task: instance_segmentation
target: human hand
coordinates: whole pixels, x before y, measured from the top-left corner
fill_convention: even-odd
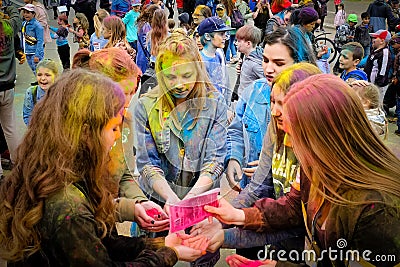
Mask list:
[[[34,63],[39,63],[39,58],[35,56],[34,59]]]
[[[218,219],[218,220],[227,224],[243,225],[245,221],[245,215],[243,211],[244,210],[234,208],[233,206],[228,203],[225,199],[221,198],[220,200],[219,198],[219,207],[214,207],[206,205],[204,208],[207,212],[212,213],[214,217]]]
[[[226,261],[230,267],[240,267],[244,266],[251,267],[257,267],[261,266],[266,267],[272,267],[276,266],[277,261],[269,260],[262,261],[258,260],[251,260],[239,255],[235,254],[227,257],[226,256]]]
[[[170,210],[170,206],[175,204],[181,200],[177,197],[179,196],[174,195],[169,197],[168,198],[163,208],[163,209],[168,216],[169,216]]]
[[[21,51],[16,52],[18,53],[19,57],[18,61],[19,59],[19,64],[23,64],[26,60],[26,56],[25,53],[24,53]]]
[[[136,203],[135,206],[135,220],[141,229],[142,229],[153,232],[158,232],[166,230],[170,229],[169,228],[169,221],[168,217],[157,204],[153,203],[154,204],[148,203],[144,205],[143,204],[144,202],[140,203]],[[145,210],[149,210],[151,209],[155,209],[159,212],[158,215],[153,217],[148,215]],[[146,202],[150,202],[152,201],[148,201]]]
[[[190,235],[196,237],[200,235],[205,236],[209,239],[209,244],[207,250],[213,253],[217,251],[223,244],[224,240],[224,232],[222,228],[222,224],[216,219],[212,218],[211,222],[207,219],[195,225],[191,230]]]
[[[239,163],[237,160],[231,159],[230,161],[229,159],[228,165],[226,170],[226,174],[228,182],[231,188],[236,191],[240,192],[241,190],[241,188],[239,182],[242,178],[242,171]]]
[[[353,87],[361,87],[368,86],[370,83],[368,81],[362,80],[355,80],[353,81],[352,81],[349,85]]]
[[[259,164],[259,160],[254,160],[256,161],[249,162],[248,165],[253,166],[255,167],[243,168],[243,170],[244,174],[249,177],[252,177],[257,169]]]
[[[165,246],[173,248],[177,252],[179,260],[188,261],[193,261],[205,254],[205,250],[208,245],[208,241],[204,237],[203,239],[199,239],[195,242],[188,242],[189,236],[181,232],[179,233],[170,233],[165,239]]]

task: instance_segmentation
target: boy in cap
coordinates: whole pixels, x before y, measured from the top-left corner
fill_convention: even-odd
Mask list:
[[[372,50],[373,50],[367,60],[364,70],[368,77],[368,81],[375,84],[380,90],[380,104],[384,105],[383,104],[383,99],[389,84],[389,72],[391,61],[390,50],[389,52],[388,44],[391,39],[391,34],[386,30],[379,30],[376,32],[370,34],[372,38]]]
[[[22,25],[22,30],[21,28],[22,36],[22,43],[24,51],[28,64],[36,77],[36,67],[39,62],[43,59],[44,55],[44,31],[43,27],[35,18],[35,6],[31,4],[28,4],[20,8],[25,20]]]
[[[133,0],[132,3],[132,8],[122,19],[125,25],[126,29],[126,34],[127,32],[126,38],[128,42],[131,46],[133,48],[137,51],[137,50],[138,28],[136,22],[140,14],[141,4],[141,0]]]
[[[223,94],[227,104],[230,106],[231,97],[232,91],[229,87],[229,79],[226,69],[226,63],[224,57],[223,49],[225,45],[226,37],[227,39],[226,32],[232,29],[224,24],[220,18],[215,16],[207,18],[201,22],[197,29],[203,49],[200,52],[203,61],[205,65],[210,79],[214,86]]]
[[[341,50],[341,49],[344,44],[354,41],[355,32],[356,28],[356,24],[358,23],[358,19],[356,14],[350,14],[347,19],[347,23],[343,24],[337,28],[334,41],[337,49],[340,54]],[[333,70],[335,74],[339,74],[339,60],[337,60],[335,65],[334,66]]]

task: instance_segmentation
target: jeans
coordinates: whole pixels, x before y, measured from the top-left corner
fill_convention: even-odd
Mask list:
[[[70,69],[70,48],[69,44],[64,44],[66,45],[58,46],[57,45],[57,50],[64,70],[69,69]]]
[[[29,66],[33,72],[34,76],[36,76],[36,68],[38,63],[35,63],[34,60],[35,55],[26,55],[26,59]]]
[[[5,91],[0,92],[0,121],[8,147],[10,153],[11,161],[14,164],[16,157],[16,150],[19,143],[18,133],[16,127],[16,117],[14,108],[13,104],[14,100],[14,89],[10,89]],[[1,165],[1,160],[0,162],[0,175],[4,174]]]
[[[226,61],[229,62],[230,60],[230,55],[232,52],[232,57],[236,57],[236,48],[234,43],[235,39],[235,35],[230,35],[228,46],[226,52]]]

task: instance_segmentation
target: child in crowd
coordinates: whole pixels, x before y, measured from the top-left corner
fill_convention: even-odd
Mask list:
[[[380,93],[378,87],[371,83],[365,82],[360,82],[355,81],[351,85],[355,90],[358,95],[359,96],[367,116],[374,130],[378,135],[383,136],[386,140],[387,131],[388,127],[388,123],[386,119],[385,114],[380,103]]]
[[[187,34],[191,28],[190,23],[189,25],[189,20],[190,18],[188,13],[184,12],[185,13],[181,13],[178,17],[179,23],[179,28],[183,28],[186,32]]]
[[[168,19],[168,28],[170,33],[174,30],[175,26],[175,22],[174,19]]]
[[[69,32],[73,33],[74,35],[73,41],[79,44],[79,49],[88,48],[90,44],[90,38],[88,34],[89,23],[87,17],[82,13],[76,13],[75,17],[73,21],[73,28],[71,27],[69,28]]]
[[[22,40],[24,51],[28,64],[33,72],[34,75],[36,75],[37,64],[43,59],[44,55],[44,38],[43,27],[35,18],[35,6],[31,4],[28,4],[21,8],[21,9],[25,20],[22,25]]]
[[[334,41],[336,45],[338,52],[340,52],[343,45],[354,40],[356,25],[358,23],[358,19],[356,14],[350,14],[347,19],[347,23],[344,24],[338,27],[336,32]],[[334,66],[333,70],[335,74],[339,74],[339,60],[337,60]]]
[[[93,17],[95,31],[90,37],[90,51],[96,51],[102,49],[107,44],[108,40],[104,38],[102,31],[102,24],[104,19],[109,16],[109,13],[104,9],[99,9],[95,14],[94,19]]]
[[[336,29],[342,25],[345,24],[346,20],[346,13],[344,8],[344,4],[342,3],[341,3],[337,6],[338,10],[335,15],[334,21],[334,25]]]
[[[123,23],[125,24],[126,30],[126,38],[131,47],[137,51],[137,45],[138,33],[137,20],[140,14],[141,5],[141,1],[139,0],[133,0],[132,3],[132,10],[129,11],[122,19]]]
[[[390,42],[391,46],[392,46],[396,53],[395,59],[394,62],[394,70],[393,75],[392,86],[395,86],[396,94],[396,108],[395,113],[397,117],[397,125],[398,129],[396,131],[395,129],[395,134],[400,136],[400,36],[398,35],[394,35]],[[396,119],[392,120],[395,121]]]
[[[263,49],[258,45],[261,41],[261,31],[257,27],[250,25],[244,25],[243,27],[239,28],[236,34],[238,51],[244,54],[245,56],[242,63],[237,65],[237,71],[240,76],[240,81],[238,89],[238,96],[241,96],[244,89],[256,80],[264,78],[264,74],[262,66],[263,58]]]
[[[238,62],[239,60],[240,59],[236,57],[236,49],[234,45],[234,41],[236,32],[236,30],[232,28],[232,30],[226,32],[227,36],[227,38],[225,42],[224,50],[226,57],[226,61],[228,64],[230,63],[234,64]],[[223,4],[218,4],[216,7],[216,12],[217,16],[221,19],[226,26],[231,27],[231,19],[227,13],[229,12]],[[231,56],[231,52],[232,54],[232,59]]]
[[[50,59],[44,59],[38,63],[36,71],[36,78],[39,85],[32,86],[27,89],[25,95],[23,107],[23,117],[24,123],[28,126],[30,122],[33,109],[37,102],[42,99],[46,93],[48,89],[54,82],[58,75],[59,67],[58,69],[58,64],[54,61]]]
[[[339,58],[339,68],[343,70],[343,71],[340,77],[343,80],[349,83],[355,80],[368,80],[367,75],[364,71],[357,68],[357,66],[361,60],[364,56],[364,52],[363,48],[360,43],[354,42],[346,43],[342,48]]]
[[[378,86],[380,93],[380,104],[384,105],[383,104],[383,100],[390,81],[389,76],[389,71],[392,61],[389,50],[388,45],[391,38],[391,34],[386,30],[380,30],[376,32],[371,34],[372,40],[372,48],[373,50],[368,58],[364,71],[367,73],[368,81]]]
[[[203,49],[200,52],[203,61],[205,65],[210,79],[214,86],[223,94],[228,106],[230,106],[232,91],[230,90],[228,74],[226,68],[226,64],[222,49],[224,48],[226,39],[226,32],[233,29],[224,24],[224,22],[219,18],[215,16],[206,19],[201,22],[197,29]]]
[[[364,56],[367,57],[370,55],[371,40],[370,33],[373,33],[374,31],[372,24],[368,23],[370,22],[370,17],[369,13],[365,12],[364,11],[361,15],[362,21],[360,25],[356,27],[354,41],[360,43],[362,46],[364,50]]]
[[[125,26],[120,17],[114,16],[108,16],[103,21],[103,32],[104,38],[108,40],[108,42],[104,48],[114,47],[118,47],[124,50],[129,54],[133,61],[135,61],[136,52],[129,44],[126,39],[126,33]]]
[[[57,51],[59,55],[59,57],[62,63],[63,69],[65,70],[70,68],[70,46],[69,46],[67,38],[68,34],[68,27],[70,26],[68,23],[68,17],[64,14],[58,16],[58,23],[59,27],[58,28],[54,27],[50,27],[51,30],[56,33],[51,33],[51,37],[56,40],[57,47]]]

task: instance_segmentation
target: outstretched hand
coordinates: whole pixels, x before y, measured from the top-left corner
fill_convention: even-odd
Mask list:
[[[277,262],[272,260],[267,260],[263,261],[257,260],[251,260],[237,254],[235,254],[227,257],[226,256],[226,261],[230,267],[245,267],[243,266],[250,267],[275,267]]]
[[[195,240],[191,240],[189,236],[182,231],[175,233],[170,233],[165,239],[165,244],[166,246],[174,248],[178,254],[178,259],[185,261],[193,261],[206,253],[206,250],[209,244],[209,240],[204,236],[200,236]]]
[[[206,205],[204,208],[207,212],[212,213],[214,217],[218,219],[218,220],[227,224],[242,225],[244,224],[245,220],[245,215],[243,211],[244,210],[234,208],[233,206],[228,203],[225,199],[221,198],[220,200],[219,198],[219,205],[218,207],[214,207]]]
[[[169,228],[169,221],[168,217],[164,211],[158,205],[151,201],[144,202],[135,204],[135,220],[138,224],[140,228],[149,231],[154,232],[158,232],[170,229]],[[158,212],[152,216],[151,216],[145,211],[155,210]]]

